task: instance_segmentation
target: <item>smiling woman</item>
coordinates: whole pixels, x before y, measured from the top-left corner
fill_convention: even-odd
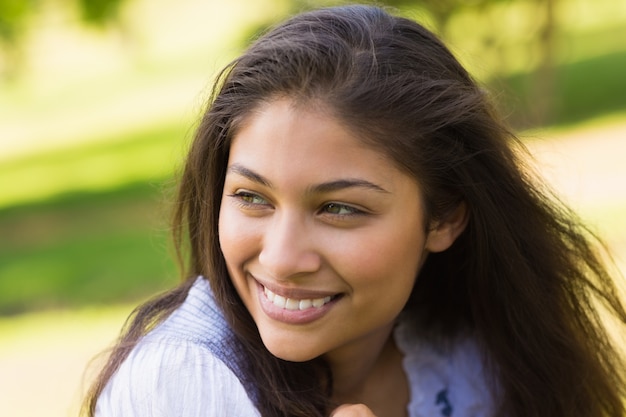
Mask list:
[[[426,236],[420,190],[416,181],[377,151],[364,146],[360,140],[324,113],[299,108],[289,101],[283,100],[263,105],[236,135],[231,147],[220,212],[219,230],[220,242],[230,276],[242,300],[255,321],[264,344],[272,354],[282,359],[300,362],[322,356],[332,362],[334,357],[362,357],[362,351],[380,351],[388,339],[395,319],[405,305],[427,251],[445,236],[436,229]],[[446,244],[450,245],[456,236],[445,234]],[[312,306],[314,300],[322,300],[319,306]],[[272,301],[264,293],[268,290]]]
[[[626,323],[626,311],[585,227],[531,176],[518,154],[524,150],[492,110],[487,97],[439,40],[415,22],[392,16],[376,7],[351,6],[314,11],[296,16],[264,35],[222,73],[188,156],[181,183],[175,223],[179,246],[187,240],[190,254],[186,278],[177,288],[139,308],[86,401],[89,416],[208,415],[267,416],[527,416],[595,417],[624,414],[624,364],[597,317],[596,302],[601,301],[621,324]]]

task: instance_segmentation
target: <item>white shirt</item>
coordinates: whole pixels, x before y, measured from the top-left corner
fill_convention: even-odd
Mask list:
[[[207,332],[215,334],[213,326],[221,324],[215,318],[216,309],[208,282],[200,277],[191,289],[185,302],[167,319],[139,342],[106,386],[97,401],[96,417],[193,417],[222,416],[255,417],[260,416],[239,379],[223,359],[215,355],[207,342]],[[397,346],[404,354],[403,364],[411,389],[411,399],[407,409],[410,417],[491,417],[493,403],[486,385],[480,354],[474,343],[468,339],[460,341],[450,348],[436,348],[419,340],[407,321],[403,319],[395,329],[394,335]]]

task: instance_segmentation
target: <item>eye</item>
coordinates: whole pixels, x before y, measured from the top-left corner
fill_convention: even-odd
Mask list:
[[[269,204],[267,200],[261,196],[257,194],[245,191],[239,191],[229,196],[235,198],[241,205],[249,207],[250,206],[266,206]]]
[[[363,211],[349,205],[338,203],[329,203],[322,207],[322,211],[329,214],[340,216],[349,216],[354,215],[363,214]]]

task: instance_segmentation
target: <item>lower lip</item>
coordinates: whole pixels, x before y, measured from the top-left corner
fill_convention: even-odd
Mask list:
[[[258,297],[261,307],[265,314],[272,319],[284,323],[301,325],[310,323],[320,319],[329,312],[329,311],[338,300],[338,298],[332,300],[320,307],[312,307],[305,310],[290,310],[279,307],[273,304],[265,295],[263,286],[257,283]]]

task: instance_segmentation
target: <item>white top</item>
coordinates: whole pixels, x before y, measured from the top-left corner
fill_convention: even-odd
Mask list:
[[[215,355],[202,336],[216,322],[215,316],[207,313],[207,308],[214,307],[212,295],[207,281],[200,277],[191,289],[185,302],[164,322],[142,339],[106,386],[97,401],[96,417],[193,417],[221,416],[256,417],[260,416],[239,379],[223,360]],[[403,366],[411,387],[411,398],[408,410],[409,417],[487,417],[492,415],[492,401],[487,387],[479,352],[470,340],[461,341],[450,349],[437,349],[419,340],[404,319],[396,328],[394,335],[397,345],[404,354]]]

